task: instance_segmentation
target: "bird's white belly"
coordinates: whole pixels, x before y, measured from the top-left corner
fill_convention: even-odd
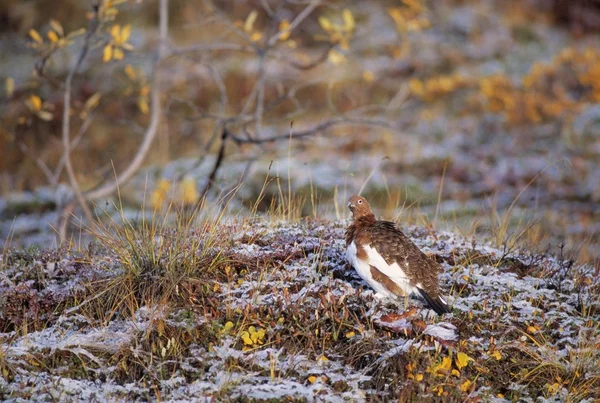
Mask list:
[[[374,279],[371,273],[371,269],[369,263],[366,261],[358,258],[357,253],[357,247],[353,241],[348,247],[346,252],[348,260],[362,279],[367,282],[370,287],[372,288],[379,294],[386,297],[393,298],[397,296],[390,292],[385,286]]]

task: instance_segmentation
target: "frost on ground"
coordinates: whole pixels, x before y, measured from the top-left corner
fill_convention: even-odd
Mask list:
[[[120,275],[125,270],[114,251],[97,246],[79,254],[63,250],[33,253],[11,251],[2,255],[0,283],[0,399],[62,401],[161,400],[165,401],[216,400],[359,401],[376,397],[454,401],[593,401],[600,398],[599,273],[593,267],[577,265],[555,256],[503,251],[450,234],[415,228],[405,229],[410,237],[445,268],[440,282],[454,313],[439,318],[415,299],[395,301],[377,300],[345,262],[343,234],[346,222],[307,221],[295,224],[254,220],[220,226],[220,243],[208,252],[220,257],[222,264],[212,271],[201,267],[178,283],[172,303],[141,304],[132,311],[114,301],[107,313],[93,308],[104,296],[96,285]],[[172,233],[166,232],[162,242],[168,242]]]

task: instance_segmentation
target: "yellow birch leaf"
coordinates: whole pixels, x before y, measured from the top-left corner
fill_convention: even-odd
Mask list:
[[[455,362],[458,368],[460,369],[468,365],[470,358],[468,355],[462,352],[459,352],[457,355]]]
[[[157,184],[156,187],[152,192],[150,198],[150,204],[152,208],[156,209],[160,209],[164,203],[165,198],[168,191],[170,187],[170,182],[165,179],[160,179]]]
[[[253,342],[251,338],[250,339],[250,334],[246,331],[245,331],[241,333],[241,337],[244,343],[244,344],[249,345],[253,345]]]
[[[148,96],[150,92],[150,88],[149,85],[144,85],[140,90],[140,96],[148,97],[146,96]]]
[[[31,95],[28,100],[28,106],[29,104],[31,110],[35,112],[40,111],[42,106],[42,102],[40,97],[36,95]]]
[[[11,77],[7,77],[5,81],[5,92],[7,97],[11,97],[14,92],[15,84],[15,82],[13,78]]]
[[[96,93],[90,97],[85,103],[84,106],[84,110],[88,111],[97,107],[101,98],[102,94],[100,93]]]
[[[128,78],[132,81],[134,81],[136,78],[136,72],[134,68],[129,64],[125,67],[124,71]]]
[[[319,23],[324,30],[328,32],[331,32],[333,28],[333,26],[330,20],[323,16],[320,16],[318,20],[319,22]]]
[[[115,47],[113,51],[113,58],[116,60],[122,60],[124,57],[124,53],[122,49],[121,48],[117,48]]]
[[[85,28],[81,28],[79,29],[71,32],[67,35],[66,39],[72,39],[78,36],[79,36],[83,35],[86,31],[86,29]]]
[[[49,23],[52,29],[58,33],[61,37],[64,36],[64,31],[62,26],[59,21],[52,19]]]
[[[317,381],[317,377],[313,375],[312,375],[308,377],[308,381],[312,384],[313,384]]]
[[[108,62],[112,59],[113,55],[113,48],[111,44],[109,44],[105,46],[103,50],[103,60],[104,62]]]
[[[52,43],[57,43],[59,39],[57,33],[51,30],[47,34],[48,37]]]
[[[328,55],[328,59],[332,64],[337,65],[342,63],[346,61],[346,57],[341,53],[333,49],[329,51]]]
[[[258,32],[253,32],[251,36],[251,40],[254,42],[256,42],[260,41],[262,37],[262,33]]]
[[[43,39],[39,33],[34,29],[30,29],[29,34],[30,37],[36,42],[40,44],[44,43],[43,42]]]
[[[139,97],[137,101],[137,105],[141,113],[145,114],[143,115],[148,115],[149,111],[149,107],[148,102],[146,97]]]
[[[258,14],[256,10],[253,10],[247,17],[244,23],[244,24],[243,28],[246,33],[248,33],[252,32],[253,28],[253,26],[257,18]]]
[[[460,387],[463,392],[468,392],[470,390],[472,383],[471,381],[467,379],[464,383],[462,383]]]
[[[375,77],[374,76],[373,72],[369,71],[364,71],[362,76],[365,81],[371,83],[369,82],[373,82]]]
[[[451,359],[448,357],[443,357],[443,358],[441,363],[434,367],[433,372],[436,373],[440,372],[444,373],[448,373],[450,371],[452,363]]]
[[[110,35],[111,33],[112,38],[116,40],[120,35],[120,25],[118,24],[116,24],[112,26],[110,30]]]
[[[346,338],[350,339],[351,338],[355,336],[356,335],[354,331],[349,331],[351,332],[346,333]]]
[[[424,377],[423,374],[420,373],[416,375],[415,380],[419,382],[423,380]]]
[[[344,23],[344,29],[349,32],[353,31],[355,27],[355,21],[353,15],[350,10],[346,9],[344,9],[342,15]]]
[[[502,357],[501,353],[497,350],[493,351],[495,352],[490,353],[490,356],[494,357],[497,360],[501,360],[502,358]]]
[[[129,39],[131,32],[131,26],[130,24],[126,24],[121,30],[120,37],[121,43],[125,43]]]
[[[51,121],[53,118],[53,114],[50,112],[42,110],[41,110],[37,112],[37,116],[41,119],[45,121]]]
[[[285,20],[284,20],[280,22],[279,27],[280,34],[279,36],[279,40],[284,41],[285,41],[290,38],[289,37],[291,33],[290,28],[289,30],[290,25],[289,21]]]
[[[191,205],[197,202],[199,197],[199,194],[197,190],[196,183],[194,179],[190,177],[185,177],[182,181],[180,185],[181,193],[181,200],[184,205]]]

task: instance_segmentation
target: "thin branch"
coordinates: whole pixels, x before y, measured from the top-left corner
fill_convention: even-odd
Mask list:
[[[20,150],[27,156],[33,160],[38,167],[44,174],[51,185],[57,185],[57,182],[52,172],[46,163],[40,158],[35,156],[24,142],[19,140],[17,143]]]
[[[89,25],[88,31],[85,35],[83,45],[75,63],[69,72],[65,82],[63,115],[62,136],[65,169],[66,169],[71,187],[75,195],[77,200],[89,222],[94,222],[93,217],[86,200],[82,193],[74,172],[70,156],[71,151],[70,138],[70,118],[72,82],[89,50],[91,38],[94,36],[99,25],[99,4],[95,1],[93,7],[94,13]]]
[[[70,142],[70,146],[71,150],[75,149],[89,128],[93,120],[93,116],[91,113],[86,119],[79,129],[77,134],[74,139]],[[58,183],[61,174],[65,164],[66,154],[63,154],[61,157],[53,174],[53,182]]]
[[[223,127],[221,139],[221,143],[218,155],[212,170],[208,178],[208,180],[199,198],[198,203],[199,204],[204,200],[214,181],[217,173],[223,161],[225,153],[225,149],[228,137],[230,133],[227,128]]]
[[[308,17],[317,6],[321,4],[321,0],[314,0],[297,16],[290,24],[290,25],[286,31],[282,31],[278,32],[269,39],[267,43],[268,48],[274,46],[282,35],[286,34],[293,31],[298,25]]]
[[[172,57],[181,56],[190,53],[198,53],[212,51],[237,51],[241,52],[254,53],[256,52],[256,48],[252,46],[241,45],[232,43],[213,43],[209,44],[204,44],[192,45],[173,49],[166,53],[162,60],[168,59]]]
[[[243,138],[229,132],[229,137],[238,144],[262,144],[274,142],[287,139],[298,139],[310,136],[323,131],[333,126],[346,125],[358,125],[380,127],[391,129],[393,128],[388,121],[363,118],[351,118],[342,117],[338,118],[334,118],[323,122],[313,128],[302,131],[298,131],[291,133],[272,136],[258,139],[256,138]]]
[[[153,141],[157,134],[160,121],[161,110],[158,71],[159,64],[165,54],[168,35],[168,0],[160,0],[159,7],[159,43],[156,60],[153,68],[151,82],[151,111],[150,122],[143,137],[143,141],[128,167],[113,181],[87,193],[86,196],[91,200],[102,198],[111,194],[115,191],[123,184],[130,180],[140,167],[148,152]]]

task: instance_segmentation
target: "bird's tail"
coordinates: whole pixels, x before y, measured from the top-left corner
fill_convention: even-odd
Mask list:
[[[445,313],[450,313],[451,311],[445,300],[440,296],[433,298],[426,292],[422,289],[418,287],[419,294],[425,299],[428,304],[438,315],[442,315]]]

